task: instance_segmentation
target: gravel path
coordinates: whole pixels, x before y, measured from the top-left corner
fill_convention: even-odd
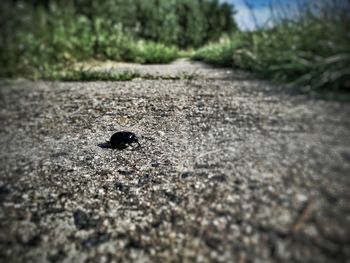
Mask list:
[[[195,72],[201,76],[195,80],[137,80],[126,82],[61,82],[0,81],[0,262],[282,262],[350,262],[350,104],[312,99],[299,95],[292,95],[267,82],[250,78],[247,74],[223,69],[212,69],[197,63],[180,61],[167,67],[152,66],[152,72],[176,74],[180,71]],[[128,149],[121,151],[101,148],[96,145],[107,141],[114,131],[131,130],[139,135],[142,149]],[[138,66],[137,70],[149,70],[148,66]]]

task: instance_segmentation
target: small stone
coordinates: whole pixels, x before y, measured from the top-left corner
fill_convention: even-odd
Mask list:
[[[0,186],[0,200],[3,200],[7,195],[11,193],[11,191],[9,187],[5,185],[1,185],[3,186]]]
[[[184,179],[189,177],[193,175],[192,174],[191,172],[185,172],[181,174],[181,178]]]
[[[79,209],[76,209],[73,214],[74,222],[78,230],[84,230],[92,228],[96,226],[97,224],[97,222],[96,221],[91,219],[87,213]]]
[[[145,174],[145,175],[141,177],[138,181],[137,186],[140,187],[141,187],[147,184],[150,180],[150,176],[149,174]]]
[[[118,170],[118,172],[122,175],[126,175],[124,176],[130,175],[134,172],[131,170]]]
[[[211,177],[210,180],[220,182],[226,182],[227,180],[227,179],[226,175],[218,175]]]
[[[154,162],[150,165],[153,167],[159,167],[160,165],[160,163],[158,162]]]
[[[296,195],[296,200],[301,203],[303,203],[307,201],[308,197],[306,195],[299,193]]]
[[[124,184],[121,182],[116,182],[115,184],[115,188],[119,191],[126,193],[129,192],[129,186],[125,184]]]

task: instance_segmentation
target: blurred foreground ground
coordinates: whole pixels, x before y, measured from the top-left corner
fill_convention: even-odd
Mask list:
[[[241,262],[348,262],[350,258],[350,118],[350,104],[312,99],[302,95],[291,94],[267,82],[253,79],[246,74],[225,69],[212,69],[203,65],[180,61],[168,66],[149,66],[119,65],[119,69],[132,68],[152,74],[179,74],[183,71],[199,74],[196,80],[137,80],[126,82],[59,82],[1,81],[0,94],[0,262]],[[119,151],[99,148],[97,144],[105,142],[115,131],[130,130],[139,134],[143,149]]]

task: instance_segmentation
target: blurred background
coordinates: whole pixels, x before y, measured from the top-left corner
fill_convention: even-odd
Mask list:
[[[0,77],[20,77],[50,79],[62,79],[62,72],[69,70],[76,62],[96,60],[106,60],[142,63],[168,63],[178,58],[185,57],[221,66],[226,66],[248,70],[258,73],[265,77],[304,85],[311,89],[350,90],[350,0],[320,0],[316,1],[290,0],[154,0],[26,0],[1,0],[0,23],[1,29],[0,50]]]

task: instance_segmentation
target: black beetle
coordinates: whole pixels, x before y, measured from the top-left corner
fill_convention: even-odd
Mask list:
[[[138,143],[138,138],[135,133],[127,131],[122,131],[114,133],[111,137],[110,140],[105,143],[97,145],[103,148],[110,148],[117,149],[121,150],[124,149],[129,145],[133,143],[137,143],[140,148],[141,146],[139,142]]]

